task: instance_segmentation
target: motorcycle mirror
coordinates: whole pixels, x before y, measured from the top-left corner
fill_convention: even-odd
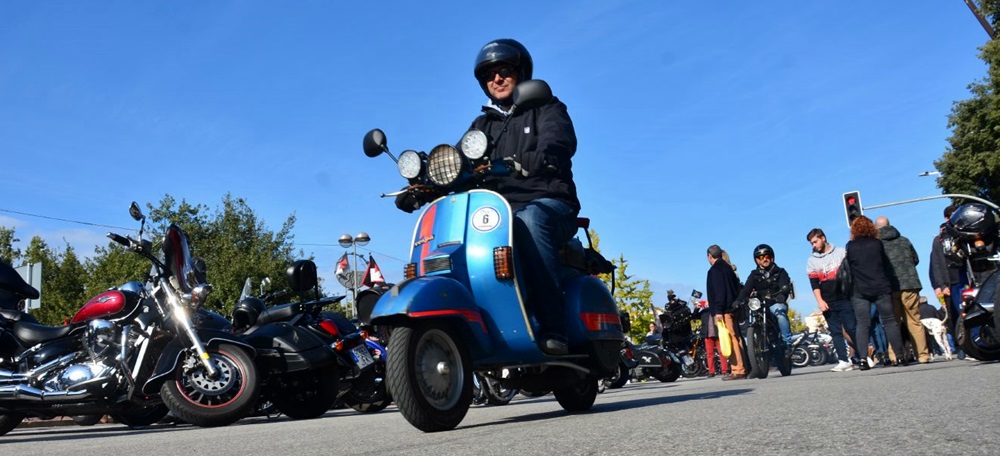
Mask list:
[[[379,129],[373,129],[366,134],[363,141],[364,154],[372,158],[377,156],[384,152],[388,152],[386,135]]]
[[[134,220],[139,221],[143,220],[145,218],[140,208],[134,200],[129,207],[129,211],[130,215]]]
[[[271,279],[269,277],[266,277],[261,281],[260,286],[260,296],[264,296],[265,292],[265,289],[269,287],[271,283]]]
[[[533,109],[548,103],[553,97],[550,86],[544,80],[532,79],[520,83],[515,86],[512,96],[513,101],[512,112],[516,111]]]

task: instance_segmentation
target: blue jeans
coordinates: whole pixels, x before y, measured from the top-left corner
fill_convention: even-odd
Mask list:
[[[539,198],[517,209],[514,213],[514,243],[527,291],[527,303],[541,327],[541,331],[566,336],[563,300],[559,277],[560,262],[558,253],[560,247],[571,239],[577,230],[576,211],[569,206],[557,200],[549,198]]]
[[[779,328],[781,335],[786,347],[790,347],[792,342],[790,324],[787,313],[788,311],[788,304],[776,303],[769,306],[768,307],[769,312],[774,316]]]
[[[870,329],[870,342],[875,348],[875,352],[884,355],[888,355],[888,345],[885,330],[883,325],[878,317],[878,311],[875,305],[873,303],[871,307]]]
[[[844,331],[853,339],[856,334],[856,319],[852,305],[849,300],[828,302],[828,310],[823,313],[829,328],[835,350],[839,361],[849,361],[847,349],[847,343],[844,336]],[[851,341],[850,345],[854,349],[856,356],[859,352],[856,344]],[[867,355],[866,350],[863,356]]]

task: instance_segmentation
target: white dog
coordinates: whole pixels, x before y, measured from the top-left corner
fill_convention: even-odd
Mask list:
[[[928,329],[944,352],[947,360],[952,360],[952,353],[947,338],[947,329],[945,324],[941,319],[935,318],[925,318],[920,320],[924,327]]]

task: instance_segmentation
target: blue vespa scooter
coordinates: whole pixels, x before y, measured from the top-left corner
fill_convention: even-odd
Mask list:
[[[389,153],[382,130],[371,130],[364,139],[364,149],[369,158],[388,153],[410,185],[406,190],[443,195],[425,206],[417,221],[404,280],[379,298],[372,312],[372,324],[389,327],[388,385],[403,416],[415,427],[428,433],[453,429],[462,421],[472,403],[472,371],[490,373],[505,387],[531,391],[552,390],[561,407],[570,412],[587,411],[594,405],[599,381],[617,370],[623,336],[618,310],[611,293],[585,259],[600,256],[591,249],[586,250],[576,238],[564,247],[562,279],[570,353],[566,356],[549,356],[537,344],[539,327],[525,300],[525,287],[513,234],[513,215],[509,204],[499,193],[479,188],[489,174],[509,172],[502,161],[489,161],[488,147],[497,142],[474,130],[467,133],[460,144],[462,150],[446,144],[436,146],[427,154],[404,150],[398,160]],[[551,92],[545,81],[529,80],[516,86],[513,110],[533,108],[551,100]],[[588,229],[589,221],[580,218],[580,228]]]

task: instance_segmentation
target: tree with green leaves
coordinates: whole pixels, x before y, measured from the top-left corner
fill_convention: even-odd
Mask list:
[[[948,126],[952,131],[952,136],[948,138],[949,144],[943,156],[933,164],[941,173],[936,182],[944,193],[952,193],[973,195],[996,203],[1000,201],[1000,43],[991,39],[981,49],[980,58],[987,63],[987,75],[983,80],[971,83],[968,87],[973,96],[969,99],[956,102],[948,119]],[[992,25],[995,31],[1000,10],[1000,0],[985,0],[979,2],[979,9]],[[970,26],[978,26],[975,22],[970,21]]]
[[[653,313],[652,292],[649,281],[645,279],[639,279],[627,273],[628,261],[621,255],[612,261],[616,268],[614,279],[615,286],[613,296],[620,310],[628,311],[631,322],[631,330],[627,335],[633,340],[640,341],[645,337],[649,323],[653,322],[654,317]]]
[[[0,225],[0,260],[12,266],[18,266],[14,264],[21,256],[20,250],[14,248],[14,244],[21,241],[15,237],[15,230]]]

